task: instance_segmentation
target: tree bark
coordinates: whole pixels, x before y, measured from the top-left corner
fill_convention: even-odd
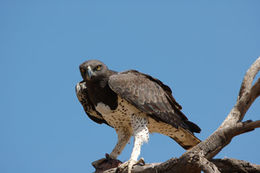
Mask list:
[[[222,172],[227,173],[232,172],[251,173],[260,172],[260,165],[256,165],[245,161],[227,158],[221,159],[213,159],[213,157],[221,151],[224,147],[228,145],[235,136],[252,131],[253,130],[260,127],[260,120],[254,121],[249,120],[242,122],[243,119],[246,113],[255,100],[260,94],[260,79],[259,77],[253,85],[253,82],[256,76],[260,69],[260,56],[251,66],[246,73],[243,80],[236,103],[229,113],[226,118],[216,131],[209,136],[208,138],[184,153],[180,158],[172,158],[165,162],[161,163],[157,163],[147,164],[143,166],[134,165],[132,172],[135,173],[168,173],[173,172],[178,173],[182,173],[186,172],[191,173],[199,173],[202,171],[206,173],[218,173]],[[105,171],[100,171],[107,173],[115,173],[117,168],[113,168]],[[94,162],[92,166],[97,167]],[[98,169],[95,170],[98,172]],[[102,169],[102,165],[100,165]]]
[[[224,173],[234,173],[232,172],[239,173],[255,173],[260,172],[260,165],[251,164],[251,163],[241,160],[233,159],[229,158],[225,158],[223,159],[212,159],[211,162],[218,168],[219,172]],[[162,173],[171,172],[171,171],[175,173],[176,171],[180,169],[174,168],[176,164],[176,167],[178,167],[178,159],[177,158],[173,159],[172,159],[170,163],[156,163],[148,164],[144,166],[135,166],[132,172],[135,173]],[[113,173],[116,171],[116,167],[105,172],[108,173]],[[161,169],[161,168],[163,164],[164,169]],[[195,172],[195,170],[194,170],[190,171],[189,172]],[[122,172],[126,173],[127,171]],[[204,170],[204,172],[208,172],[206,171]],[[182,173],[186,172],[182,171]],[[172,163],[175,162],[174,164]]]

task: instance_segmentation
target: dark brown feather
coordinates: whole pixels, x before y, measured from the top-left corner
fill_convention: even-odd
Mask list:
[[[103,118],[101,114],[97,111],[96,110],[94,105],[89,98],[86,85],[86,82],[82,81],[77,84],[78,85],[78,89],[76,85],[76,92],[78,99],[82,105],[86,113],[90,119],[99,124],[100,124],[104,123],[108,125],[108,124]]]
[[[172,96],[172,92],[170,88],[159,80],[148,75],[139,72],[134,70],[124,72],[120,73],[110,76],[108,83],[111,89],[129,102],[135,106],[140,110],[146,113],[157,121],[161,121],[171,125],[176,128],[181,127],[192,132],[200,132],[200,128],[195,124],[189,121],[185,115],[181,111],[181,107]]]

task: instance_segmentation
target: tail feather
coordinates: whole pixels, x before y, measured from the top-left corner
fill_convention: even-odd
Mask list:
[[[187,150],[195,146],[196,145],[202,141],[199,139],[193,134],[189,131],[183,128],[179,127],[178,131],[174,134],[176,135],[171,137],[173,139],[180,145],[185,149]]]
[[[187,120],[187,121],[184,122],[188,125],[190,131],[192,132],[199,133],[201,132],[201,130],[199,126],[192,122]]]

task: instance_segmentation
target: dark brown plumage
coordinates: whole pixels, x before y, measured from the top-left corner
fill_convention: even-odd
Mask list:
[[[185,115],[181,111],[182,107],[176,102],[172,95],[171,89],[166,85],[164,85],[161,81],[146,74],[144,74],[134,70],[130,70],[125,72],[119,73],[110,77],[108,82],[110,87],[112,90],[142,111],[146,113],[153,118],[158,121],[163,121],[161,122],[167,123],[177,128],[180,126],[190,131],[191,132],[195,132],[199,133],[201,130],[197,125],[189,121]]]

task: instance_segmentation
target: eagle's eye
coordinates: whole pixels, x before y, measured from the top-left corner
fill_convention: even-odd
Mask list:
[[[97,65],[95,68],[96,71],[100,71],[102,66],[101,65]]]

